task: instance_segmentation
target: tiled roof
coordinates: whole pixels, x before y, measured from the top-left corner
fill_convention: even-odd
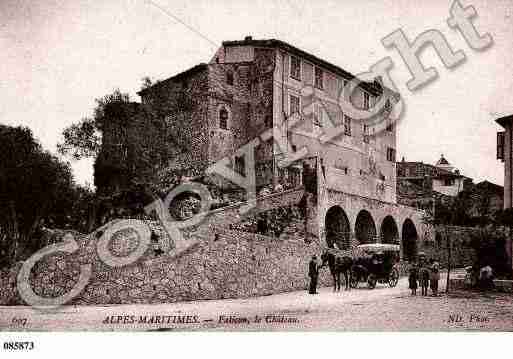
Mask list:
[[[251,46],[268,47],[275,47],[283,49],[289,52],[294,53],[310,61],[318,64],[322,66],[327,70],[332,72],[348,80],[352,80],[356,76],[349,72],[312,54],[298,48],[283,41],[275,39],[268,39],[254,40],[251,38],[247,38],[243,40],[229,41],[224,41],[222,46],[243,46],[247,45]],[[367,91],[377,96],[381,95],[382,91],[381,85],[377,82],[363,82],[359,85]]]

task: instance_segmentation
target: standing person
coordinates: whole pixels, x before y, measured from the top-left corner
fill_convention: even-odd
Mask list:
[[[409,279],[409,289],[411,289],[411,295],[415,296],[418,285],[418,270],[417,266],[415,262],[414,261],[410,267],[408,281]]]
[[[440,277],[439,269],[439,265],[437,261],[433,260],[432,259],[431,271],[430,282],[430,286],[432,291],[432,295],[434,296],[438,296],[438,284]]]
[[[420,275],[421,295],[423,296],[427,296],[430,277],[430,271],[428,265],[424,262],[420,270]]]
[[[493,280],[493,272],[491,266],[487,265],[480,269],[480,289],[483,290],[489,290],[493,289],[494,285]]]
[[[309,294],[318,294],[317,291],[317,284],[319,268],[316,255],[313,255],[309,263],[309,270],[308,274],[310,278]]]

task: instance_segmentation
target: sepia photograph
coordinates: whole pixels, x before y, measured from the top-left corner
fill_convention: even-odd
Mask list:
[[[402,0],[277,0],[107,0],[4,0],[0,2],[0,324],[1,355],[40,350],[45,340],[30,333],[114,333],[126,342],[142,331],[169,338],[184,332],[215,332],[227,338],[240,332],[337,333],[349,344],[355,332],[439,334],[513,332],[513,2],[509,0],[437,0],[417,2]]]

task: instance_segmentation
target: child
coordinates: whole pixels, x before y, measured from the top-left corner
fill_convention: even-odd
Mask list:
[[[423,296],[427,296],[430,276],[430,271],[426,263],[425,262],[420,270],[420,274],[421,294]]]
[[[416,292],[418,284],[417,282],[418,280],[418,269],[415,263],[413,263],[410,269],[409,274],[409,279],[408,277],[409,283],[409,289],[411,289],[412,290],[411,295],[416,295]]]

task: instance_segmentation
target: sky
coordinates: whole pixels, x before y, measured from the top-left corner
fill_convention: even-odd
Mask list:
[[[447,21],[452,1],[436,0],[421,2],[406,0],[347,0],[343,1],[265,0],[111,0],[99,1],[1,0],[0,8],[0,124],[28,126],[46,149],[55,152],[63,129],[93,112],[96,99],[117,89],[130,94],[133,100],[141,100],[136,94],[145,76],[155,79],[164,79],[202,62],[208,62],[223,40],[238,40],[250,35],[255,39],[274,38],[282,40],[335,64],[355,74],[367,71],[370,66],[389,55],[395,66],[390,73],[404,100],[407,109],[398,125],[397,158],[434,164],[442,154],[465,175],[477,181],[486,180],[502,185],[504,172],[502,163],[496,159],[496,132],[501,128],[493,120],[513,111],[513,0],[461,0],[463,6],[473,5],[479,15],[472,21],[480,34],[489,33],[495,42],[487,51],[477,52],[469,48],[460,33],[448,27]],[[451,71],[445,68],[433,49],[427,47],[420,55],[425,67],[435,66],[439,75],[437,79],[420,90],[412,92],[405,86],[411,75],[397,52],[382,45],[380,39],[400,28],[411,41],[425,30],[435,29],[441,32],[454,50],[462,50],[468,60]],[[93,183],[92,159],[71,162],[78,183]]]

